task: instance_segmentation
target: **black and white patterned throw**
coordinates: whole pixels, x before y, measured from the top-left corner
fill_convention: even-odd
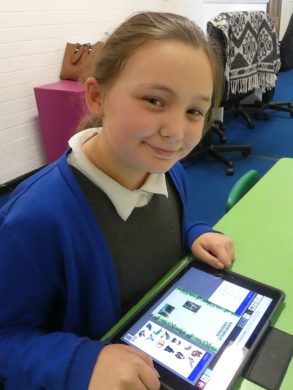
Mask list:
[[[225,56],[226,57],[225,70],[225,77],[228,83],[228,93],[245,93],[254,89],[259,88],[264,92],[271,89],[275,86],[276,74],[280,68],[280,57],[278,40],[275,28],[271,18],[265,13],[261,11],[245,11],[241,12],[236,12],[222,13],[207,23],[207,31],[208,35],[213,37],[218,36],[216,29],[222,32]]]

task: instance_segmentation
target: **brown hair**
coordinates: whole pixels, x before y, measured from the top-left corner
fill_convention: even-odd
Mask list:
[[[219,51],[215,43],[208,41],[199,27],[189,19],[179,15],[171,13],[149,12],[145,12],[136,14],[125,21],[109,36],[105,43],[95,68],[94,76],[99,83],[106,86],[111,84],[120,73],[129,57],[141,46],[152,41],[163,40],[177,40],[190,45],[197,49],[203,50],[209,59],[212,68],[213,78],[213,86],[212,107],[218,107],[222,96],[222,76],[223,74],[221,66],[222,61],[219,57]],[[79,124],[78,131],[91,127],[101,126],[101,119],[90,116],[88,116]],[[206,116],[204,129],[208,129],[213,120],[212,115],[212,108]]]

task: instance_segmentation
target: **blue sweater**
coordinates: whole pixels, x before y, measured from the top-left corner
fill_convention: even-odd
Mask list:
[[[90,377],[98,355],[104,344],[100,339],[120,318],[120,299],[118,283],[111,257],[99,225],[67,163],[67,152],[57,160],[21,184],[14,193],[11,200],[0,210],[0,378],[5,379],[5,390],[35,390],[43,388],[47,390],[84,390],[88,388]],[[199,235],[212,230],[210,226],[204,223],[186,224],[186,193],[183,167],[178,163],[169,171],[182,201],[183,242],[187,250]],[[50,331],[44,327],[49,321],[56,299],[62,295],[64,304],[60,309],[62,321],[57,331]]]

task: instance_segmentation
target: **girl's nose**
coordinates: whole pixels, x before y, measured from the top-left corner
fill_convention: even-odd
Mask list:
[[[183,139],[184,137],[184,119],[179,115],[169,115],[163,122],[160,129],[160,135],[163,137],[167,138],[171,141],[176,142]]]

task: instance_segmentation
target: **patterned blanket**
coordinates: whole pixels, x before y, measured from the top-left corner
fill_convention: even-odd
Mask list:
[[[228,83],[228,89],[227,93],[245,93],[256,88],[260,88],[264,92],[275,87],[276,76],[281,64],[280,59],[279,46],[276,31],[273,23],[270,17],[265,13],[261,11],[245,11],[241,12],[236,12],[222,13],[207,23],[207,32],[210,37],[218,36],[219,29],[224,39],[224,50],[226,59],[225,68],[225,77]]]

